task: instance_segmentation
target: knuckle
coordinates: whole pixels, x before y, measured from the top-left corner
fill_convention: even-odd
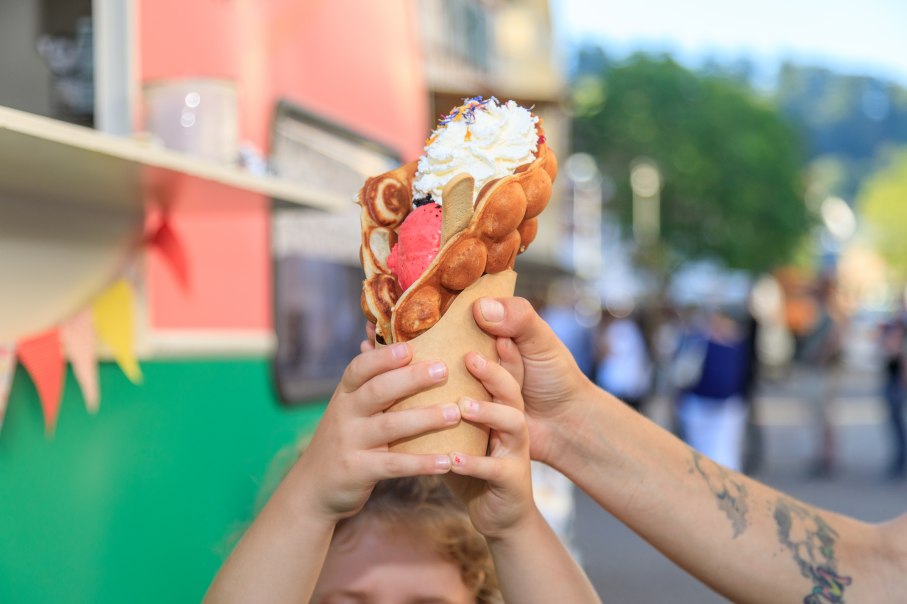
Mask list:
[[[486,475],[487,479],[491,482],[500,482],[501,478],[505,474],[504,470],[505,464],[503,463],[489,463],[486,470]],[[492,461],[503,462],[503,460],[494,460]]]
[[[368,381],[359,388],[362,398],[369,402],[378,401],[381,397],[381,391],[373,380]]]
[[[407,466],[402,457],[395,455],[388,455],[385,459],[384,466],[389,475],[395,476],[399,476],[407,473]]]
[[[430,377],[429,370],[429,362],[411,365],[406,368],[407,374],[406,378],[407,390],[415,390],[434,383],[434,380]]]
[[[362,355],[358,355],[349,363],[343,373],[341,380],[348,388],[355,388],[357,377],[361,372],[361,367],[363,363],[363,359]]]
[[[396,434],[400,432],[403,423],[399,412],[387,412],[382,414],[379,424],[383,432],[389,434]]]

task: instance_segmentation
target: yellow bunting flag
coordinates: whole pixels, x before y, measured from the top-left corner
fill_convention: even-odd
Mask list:
[[[44,417],[46,433],[51,436],[54,432],[62,398],[63,386],[65,378],[65,366],[59,332],[55,329],[18,342],[17,353],[19,359],[31,377],[38,393]]]
[[[81,389],[86,408],[91,413],[96,413],[99,407],[100,398],[96,348],[96,339],[91,309],[84,309],[61,326],[61,338],[77,381]]]
[[[5,343],[0,343],[0,429],[2,429],[3,422],[8,401],[9,394],[16,367],[15,343],[9,342]]]
[[[134,351],[133,330],[134,326],[133,309],[133,293],[127,281],[121,279],[112,285],[95,300],[93,307],[93,316],[96,330],[100,339],[109,346],[117,363],[129,380],[136,384],[142,381],[142,375]]]

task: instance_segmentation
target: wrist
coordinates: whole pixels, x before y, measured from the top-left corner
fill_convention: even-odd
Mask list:
[[[536,534],[540,527],[548,525],[535,503],[531,503],[526,511],[517,521],[510,524],[508,526],[483,535],[491,548],[511,546],[515,546],[525,541],[532,542],[532,535]]]
[[[604,420],[597,416],[604,412],[606,393],[589,380],[584,380],[577,389],[572,398],[562,403],[562,413],[545,420],[546,455],[538,460],[569,476],[576,463],[581,463],[588,458],[594,445],[590,436],[591,426],[605,426]]]
[[[326,501],[321,496],[327,489],[318,487],[321,481],[314,479],[300,459],[291,469],[274,493],[268,503],[268,507],[274,507],[289,518],[293,525],[302,524],[310,528],[332,531],[343,516],[334,512]]]

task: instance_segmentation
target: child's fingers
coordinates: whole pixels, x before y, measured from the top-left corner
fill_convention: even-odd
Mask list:
[[[385,410],[398,400],[428,389],[438,385],[446,381],[448,373],[447,367],[441,362],[433,362],[427,361],[412,364],[405,367],[400,367],[377,375],[363,384],[354,395],[357,400],[356,408],[358,413],[364,415],[372,415]]]
[[[408,363],[411,358],[411,349],[406,343],[398,343],[381,349],[366,351],[354,358],[347,367],[340,381],[340,389],[345,392],[351,392],[356,390],[369,380],[377,375]]]
[[[388,444],[404,438],[410,437],[457,424],[460,419],[460,412],[458,406],[454,404],[448,404],[422,408],[418,408],[388,412],[376,415],[368,419],[369,425],[369,432],[363,442],[364,448],[372,448]]]
[[[528,431],[524,414],[520,409],[502,404],[464,398],[459,401],[460,416],[465,420],[487,426],[496,431],[502,445],[510,451],[519,451],[528,445]]]
[[[497,363],[492,363],[476,352],[469,352],[466,356],[466,364],[468,369],[476,378],[480,380],[487,391],[491,394],[493,398],[508,405],[522,409],[522,400],[520,392],[520,385],[506,369]]]
[[[424,455],[389,452],[374,452],[362,457],[362,463],[366,466],[365,471],[378,480],[410,476],[443,474],[449,472],[451,465],[451,458],[447,455]]]
[[[500,337],[496,339],[496,347],[500,361],[500,365],[512,375],[517,383],[522,387],[524,376],[524,367],[522,357],[512,339],[508,338]]]
[[[508,459],[483,456],[475,456],[453,451],[449,457],[451,463],[450,471],[456,474],[468,476],[487,481],[492,484],[500,484],[505,476],[512,470],[513,466]]]
[[[375,349],[376,331],[376,325],[366,320],[366,339],[360,343],[360,351],[364,352]]]

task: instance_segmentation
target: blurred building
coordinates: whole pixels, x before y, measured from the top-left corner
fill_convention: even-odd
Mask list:
[[[356,349],[363,323],[358,308],[358,213],[350,200],[366,175],[418,156],[436,116],[475,94],[517,100],[543,117],[549,143],[562,159],[567,153],[567,126],[560,105],[564,83],[553,42],[549,2],[398,0],[233,0],[0,0],[0,351],[0,395],[10,383],[5,422],[0,399],[0,471],[6,496],[0,502],[0,600],[22,602],[120,602],[125,592],[135,602],[198,600],[253,511],[260,480],[271,458],[318,422],[322,405],[287,406],[275,384],[275,351],[301,367],[306,397],[322,404],[335,372]],[[96,302],[114,281],[132,296],[120,308],[115,335],[126,335],[145,379],[125,378],[108,347],[86,346],[101,398],[91,397],[58,340],[74,318],[98,319]],[[555,258],[560,192],[556,190],[536,241],[517,266],[524,284]],[[18,355],[40,335],[54,392],[39,388]],[[282,350],[276,341],[281,331],[296,334]]]
[[[569,126],[563,103],[566,97],[566,77],[554,39],[550,3],[546,0],[421,0],[417,3],[419,14],[419,34],[424,61],[425,82],[429,93],[430,119],[427,129],[433,128],[438,115],[444,114],[467,98],[479,95],[496,97],[500,100],[515,100],[541,117],[548,142],[562,164],[567,158],[569,146]],[[545,279],[556,266],[556,246],[565,233],[560,219],[563,202],[564,180],[561,176],[556,182],[552,199],[544,214],[537,238],[516,265],[522,274],[527,273],[526,280]]]

